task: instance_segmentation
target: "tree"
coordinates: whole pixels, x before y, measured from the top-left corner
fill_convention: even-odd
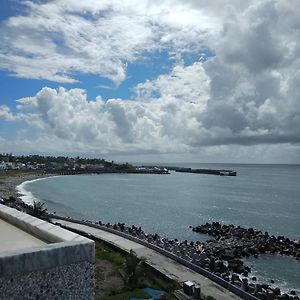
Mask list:
[[[34,201],[33,206],[30,206],[28,211],[28,215],[29,214],[35,217],[43,219],[46,218],[47,214],[47,208],[44,207],[45,203],[38,202]]]
[[[125,266],[126,275],[124,278],[124,280],[126,283],[130,288],[134,288],[137,286],[141,271],[141,269],[140,267],[144,260],[140,260],[136,255],[134,251],[131,249],[129,254],[126,257],[126,268]]]
[[[16,198],[14,196],[10,196],[8,200],[9,202],[14,203],[16,202]]]

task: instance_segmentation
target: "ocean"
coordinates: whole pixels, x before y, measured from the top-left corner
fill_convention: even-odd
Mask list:
[[[141,226],[147,233],[156,233],[169,238],[176,238],[180,240],[206,240],[207,236],[195,233],[188,226],[195,226],[208,222],[216,221],[226,224],[232,224],[244,227],[251,227],[277,235],[283,235],[292,239],[300,239],[300,165],[206,164],[170,164],[171,165],[198,168],[232,169],[237,171],[237,176],[233,177],[173,172],[169,175],[137,174],[111,174],[68,176],[61,176],[28,182],[21,185],[20,189],[25,193],[24,200],[29,201],[36,199],[46,203],[48,210],[55,211],[59,215],[110,223],[123,222],[129,225]],[[271,279],[284,290],[288,291],[292,289],[300,291],[300,262],[288,257],[263,255],[258,259],[252,259],[246,260],[253,270],[253,274],[269,283]]]

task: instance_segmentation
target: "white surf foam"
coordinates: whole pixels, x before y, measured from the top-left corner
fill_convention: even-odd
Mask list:
[[[34,196],[31,192],[26,189],[27,184],[30,183],[47,179],[57,177],[61,177],[59,176],[49,176],[51,177],[36,178],[38,179],[29,180],[25,181],[16,187],[16,189],[19,195],[20,195],[20,199],[26,204],[29,205],[33,205],[35,201],[36,202],[39,202],[40,200]]]

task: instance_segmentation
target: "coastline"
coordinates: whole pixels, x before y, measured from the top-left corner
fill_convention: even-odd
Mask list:
[[[25,201],[23,197],[26,197],[27,195],[22,193],[25,184],[31,181],[44,179],[49,177],[53,177],[53,174],[44,173],[40,172],[13,172],[8,171],[4,172],[0,172],[0,198],[7,199],[10,197],[14,197],[19,200],[24,202],[27,204],[32,204]]]
[[[2,172],[4,173],[0,173],[0,197],[2,197],[3,190],[7,195],[6,199],[10,196],[14,196],[21,201],[27,204],[32,204],[25,201],[24,200],[22,191],[19,190],[23,187],[27,184],[25,183],[31,182],[37,180],[42,180],[46,178],[61,176],[59,175],[50,174],[35,172],[36,173],[21,172],[17,174],[15,172],[11,172],[11,174]],[[250,277],[248,283],[251,284],[255,283],[259,284],[260,280],[252,281]],[[281,291],[289,293],[289,289],[284,289],[281,285],[280,287]],[[247,278],[241,278],[238,280],[236,276],[237,281],[239,281],[242,285],[242,280]],[[268,287],[275,288],[276,286],[268,283]],[[30,196],[30,192],[26,191],[25,196]],[[91,221],[87,221],[88,223],[92,223]],[[257,276],[257,274],[251,274],[253,275]],[[298,288],[296,291],[298,292]]]
[[[95,222],[87,220],[78,220],[73,218],[51,215],[52,222],[67,225],[68,229],[72,228],[80,231],[79,227],[92,229],[85,232],[92,235],[95,234],[95,228],[117,235],[130,241],[136,242],[161,254],[178,262],[184,266],[200,274],[222,286],[226,289],[240,296],[244,299],[254,299],[250,297],[252,296],[264,299],[277,295],[279,299],[283,299],[287,300],[298,299],[297,296],[300,292],[298,285],[291,287],[286,286],[287,282],[280,283],[276,280],[270,280],[267,275],[266,279],[258,273],[252,274],[250,268],[246,275],[241,273],[234,268],[230,268],[224,264],[224,260],[220,260],[218,256],[208,257],[207,252],[203,253],[195,252],[195,243],[185,241],[181,242],[176,239],[170,241],[167,237],[162,237],[157,234],[146,233],[139,227],[133,226],[127,226],[123,223],[107,224],[100,222],[102,221]],[[282,256],[282,253],[268,254],[273,257],[275,255]],[[230,263],[239,261],[239,258],[234,258]],[[265,255],[263,252],[261,255]]]

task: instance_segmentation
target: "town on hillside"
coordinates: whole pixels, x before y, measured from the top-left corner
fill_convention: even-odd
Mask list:
[[[31,155],[26,156],[22,155],[16,155],[5,153],[0,154],[0,171],[18,170],[27,171],[40,171],[49,173],[70,174],[99,173],[135,173],[168,174],[168,169],[154,166],[144,167],[146,166],[139,167],[126,163],[119,164],[112,161],[108,161],[104,159],[92,158],[71,157],[59,156],[57,157],[53,156]]]

